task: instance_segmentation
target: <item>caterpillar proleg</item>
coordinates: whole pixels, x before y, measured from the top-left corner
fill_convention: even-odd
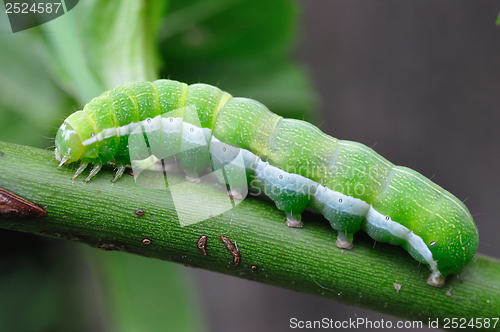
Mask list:
[[[137,160],[146,160],[152,155],[159,159],[176,156],[190,181],[196,181],[201,171],[210,166],[215,171],[224,166],[224,183],[230,183],[232,189],[242,188],[249,183],[265,193],[286,215],[288,227],[302,227],[301,213],[309,206],[319,211],[338,232],[337,247],[352,249],[353,234],[362,229],[377,241],[403,246],[414,259],[429,266],[431,275],[427,282],[434,286],[443,286],[446,275],[458,273],[473,257],[478,247],[478,232],[470,213],[461,201],[420,174],[408,168],[394,165],[369,148],[359,143],[335,139],[323,133],[316,127],[304,121],[283,118],[271,112],[259,102],[245,98],[235,98],[213,86],[202,84],[189,85],[171,80],[158,80],[153,82],[129,83],[106,92],[89,102],[82,111],[75,112],[66,119],[57,133],[55,155],[61,166],[80,161],[75,178],[92,162],[93,167],[86,181],[99,172],[102,165],[112,161],[119,167],[113,182],[121,176],[126,166]],[[147,154],[129,143],[135,133],[147,133]]]

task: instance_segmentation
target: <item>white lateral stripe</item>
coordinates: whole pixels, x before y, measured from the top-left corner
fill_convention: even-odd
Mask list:
[[[117,127],[116,129],[116,133],[119,137],[128,135],[134,131],[140,124],[141,123],[131,123],[129,124],[121,127]]]
[[[313,204],[315,203],[321,205],[327,205],[336,210],[339,211],[354,215],[362,216],[366,215],[370,207],[370,205],[360,199],[348,196],[318,184],[318,189],[312,200],[317,200]]]
[[[414,249],[418,251],[429,265],[433,272],[439,272],[437,266],[437,262],[433,260],[432,254],[422,239],[422,238],[415,234],[410,230],[406,227],[394,221],[389,218],[389,220],[383,215],[370,206],[370,208],[366,216],[367,222],[375,227],[389,231],[393,235],[399,238],[406,240]]]
[[[257,161],[261,159],[259,158],[254,154],[248,150],[240,148],[236,148],[219,140],[214,136],[212,134],[210,144],[211,142],[210,148],[212,148],[213,147],[212,143],[221,143],[225,145],[228,150],[233,149],[237,149],[238,153],[242,156],[244,163],[245,168],[255,170]],[[210,154],[214,152],[210,150]]]
[[[116,136],[120,137],[123,136],[130,135],[137,127],[141,126],[145,129],[144,132],[147,133],[153,132],[158,130],[161,128],[163,132],[167,133],[180,132],[180,129],[179,129],[183,122],[183,118],[165,118],[159,115],[154,118],[150,118],[139,122],[133,122],[129,124],[120,127],[112,128],[105,129],[96,135],[86,140],[82,144],[86,146],[102,140]],[[189,125],[195,128],[199,128],[194,125]],[[207,128],[200,128],[204,131]],[[187,135],[189,136],[189,132]]]
[[[346,213],[361,216],[365,216],[370,208],[369,204],[360,199],[348,196],[323,186],[321,184],[317,184],[317,189],[311,193],[312,199],[311,206],[324,204],[328,205],[332,208]],[[240,149],[245,161],[251,161],[251,168],[255,171],[254,176],[265,180],[269,180],[271,176],[277,176],[277,172],[281,173],[290,181],[294,180],[302,185],[296,187],[309,190],[312,185],[316,184],[315,182],[301,175],[293,173],[286,172],[280,168],[272,165],[267,162],[263,162],[260,158],[251,152],[245,149]],[[212,136],[211,142],[221,142],[214,136]]]
[[[255,162],[255,172],[254,176],[263,180],[281,190],[284,189],[293,191],[298,194],[307,194],[314,195],[316,191],[318,184],[311,180],[298,174],[293,173],[289,173],[278,167],[273,166],[267,162],[263,162],[258,156]]]

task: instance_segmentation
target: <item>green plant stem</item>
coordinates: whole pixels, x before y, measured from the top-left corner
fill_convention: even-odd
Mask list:
[[[206,211],[206,220],[187,226],[181,227],[169,190],[141,188],[128,173],[114,184],[109,183],[114,175],[111,168],[104,168],[96,178],[85,184],[79,179],[72,181],[73,168],[65,167],[57,168],[57,162],[49,151],[0,142],[0,186],[46,209],[47,217],[39,219],[14,219],[0,218],[0,228],[69,239],[107,250],[118,250],[171,261],[299,291],[413,320],[419,320],[425,324],[438,318],[441,327],[447,318],[465,318],[468,322],[473,318],[494,318],[500,316],[500,261],[478,254],[458,276],[449,276],[445,288],[435,288],[427,285],[428,267],[418,264],[403,248],[375,242],[362,232],[355,235],[355,249],[341,250],[335,246],[336,233],[318,213],[310,212],[303,215],[304,229],[294,229],[286,227],[284,215],[270,201],[249,196],[234,208],[221,214],[210,216],[209,204],[199,201],[192,212]],[[186,201],[191,202],[204,193],[216,198],[226,195],[209,184],[185,182],[180,175],[175,184],[178,193],[184,193]],[[241,255],[241,262],[235,268],[232,254],[221,241],[219,235],[227,236],[237,247]],[[206,257],[196,245],[201,235],[207,235]],[[482,328],[487,331],[500,331],[500,321],[495,328]]]

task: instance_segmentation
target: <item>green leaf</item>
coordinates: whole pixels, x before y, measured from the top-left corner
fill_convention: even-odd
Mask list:
[[[93,281],[88,271],[85,261],[80,253],[79,246],[69,242],[63,242],[52,239],[47,239],[34,235],[4,230],[0,230],[0,264],[1,268],[0,277],[0,331],[12,331],[35,332],[40,331],[67,332],[92,331],[102,318],[95,314],[95,304],[102,301],[101,295],[91,291]]]
[[[85,37],[81,32],[81,28],[77,22],[80,11],[77,6],[75,9],[55,20],[49,22],[41,26],[44,33],[44,40],[46,49],[49,56],[45,63],[48,70],[53,73],[55,77],[55,81],[59,84],[82,105],[101,93],[104,88],[104,84],[100,76],[95,74],[95,71],[86,54],[87,47],[84,41]]]
[[[45,35],[47,48],[52,56],[50,63],[51,67],[58,68],[54,72],[58,73],[58,79],[83,105],[106,90],[130,81],[155,80],[158,68],[156,39],[159,23],[166,6],[166,2],[160,1],[153,1],[121,0],[117,1],[101,0],[90,0],[81,3],[73,10],[62,17],[42,25]]]
[[[245,97],[254,99],[264,104],[273,112],[285,117],[303,119],[313,123],[316,119],[316,112],[318,101],[318,97],[312,86],[307,69],[300,65],[284,57],[269,57],[265,58],[252,58],[228,61],[214,61],[207,64],[193,64],[186,68],[179,65],[177,69],[172,71],[173,77],[181,77],[184,82],[195,83],[200,82],[215,85],[236,97]]]
[[[39,32],[37,29],[14,34],[0,33],[0,139],[40,147],[46,147],[54,143],[43,136],[53,137],[65,110],[71,109],[71,100],[55,83],[45,68],[43,60],[47,57],[41,41]],[[6,31],[10,30],[5,12],[0,14],[0,31]]]
[[[200,0],[178,0],[171,3],[170,12],[164,22],[161,36],[163,41],[161,46],[168,59],[180,59],[187,61],[252,57],[265,53],[272,54],[283,54],[283,50],[289,50],[296,33],[298,8],[293,1],[285,0],[277,0],[273,1],[265,0]]]
[[[112,326],[112,331],[122,332],[145,331],[153,332],[174,331],[204,331],[202,322],[204,317],[194,287],[194,282],[186,271],[179,266],[172,263],[119,252],[105,252],[87,249],[88,254],[92,255],[100,268],[103,279],[102,284],[108,299],[108,309]]]
[[[297,33],[298,8],[295,2],[284,0],[271,1],[259,0],[206,0],[192,1],[171,1],[171,12],[167,15],[163,24],[161,49],[165,65],[162,76],[192,83],[202,82],[215,85],[235,96],[253,98],[265,104],[274,112],[284,116],[315,121],[314,112],[317,105],[317,96],[313,90],[307,71],[290,59],[290,50]]]
[[[129,0],[112,1],[106,0],[82,1],[82,10],[77,11],[81,14],[79,18],[83,33],[88,55],[92,68],[101,79],[106,90],[130,81],[147,80],[153,80],[157,78],[156,40],[160,20],[165,9],[166,2],[161,1]]]

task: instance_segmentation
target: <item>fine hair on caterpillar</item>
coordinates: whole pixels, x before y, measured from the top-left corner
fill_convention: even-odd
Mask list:
[[[218,201],[216,196],[210,197],[210,216],[232,209],[248,194],[249,185],[269,197],[286,216],[286,224],[290,227],[302,227],[301,214],[308,207],[318,210],[338,233],[336,244],[339,248],[353,249],[353,234],[362,229],[376,241],[400,245],[417,261],[426,265],[432,270],[428,283],[434,286],[443,286],[447,275],[457,273],[473,258],[478,246],[478,233],[472,217],[464,204],[453,195],[414,170],[393,164],[365,145],[351,141],[339,140],[323,133],[316,127],[302,120],[285,119],[273,113],[260,103],[249,98],[236,98],[216,87],[204,84],[189,85],[171,80],[159,80],[152,82],[129,83],[106,92],[90,101],[83,110],[75,112],[66,119],[57,133],[55,154],[60,166],[76,162],[80,163],[73,178],[79,175],[92,162],[93,166],[85,182],[96,175],[104,164],[111,162],[118,166],[113,182],[119,179],[127,165],[131,165],[137,185],[155,188],[166,185],[162,173],[145,178],[146,171],[155,169],[166,160],[173,158],[177,159],[189,182],[197,183],[211,176],[227,189],[228,196]],[[193,217],[193,208],[175,205],[182,226],[206,219],[208,213]],[[182,194],[173,183],[180,181],[165,173],[172,197]],[[208,174],[201,173],[208,168],[212,171]]]

